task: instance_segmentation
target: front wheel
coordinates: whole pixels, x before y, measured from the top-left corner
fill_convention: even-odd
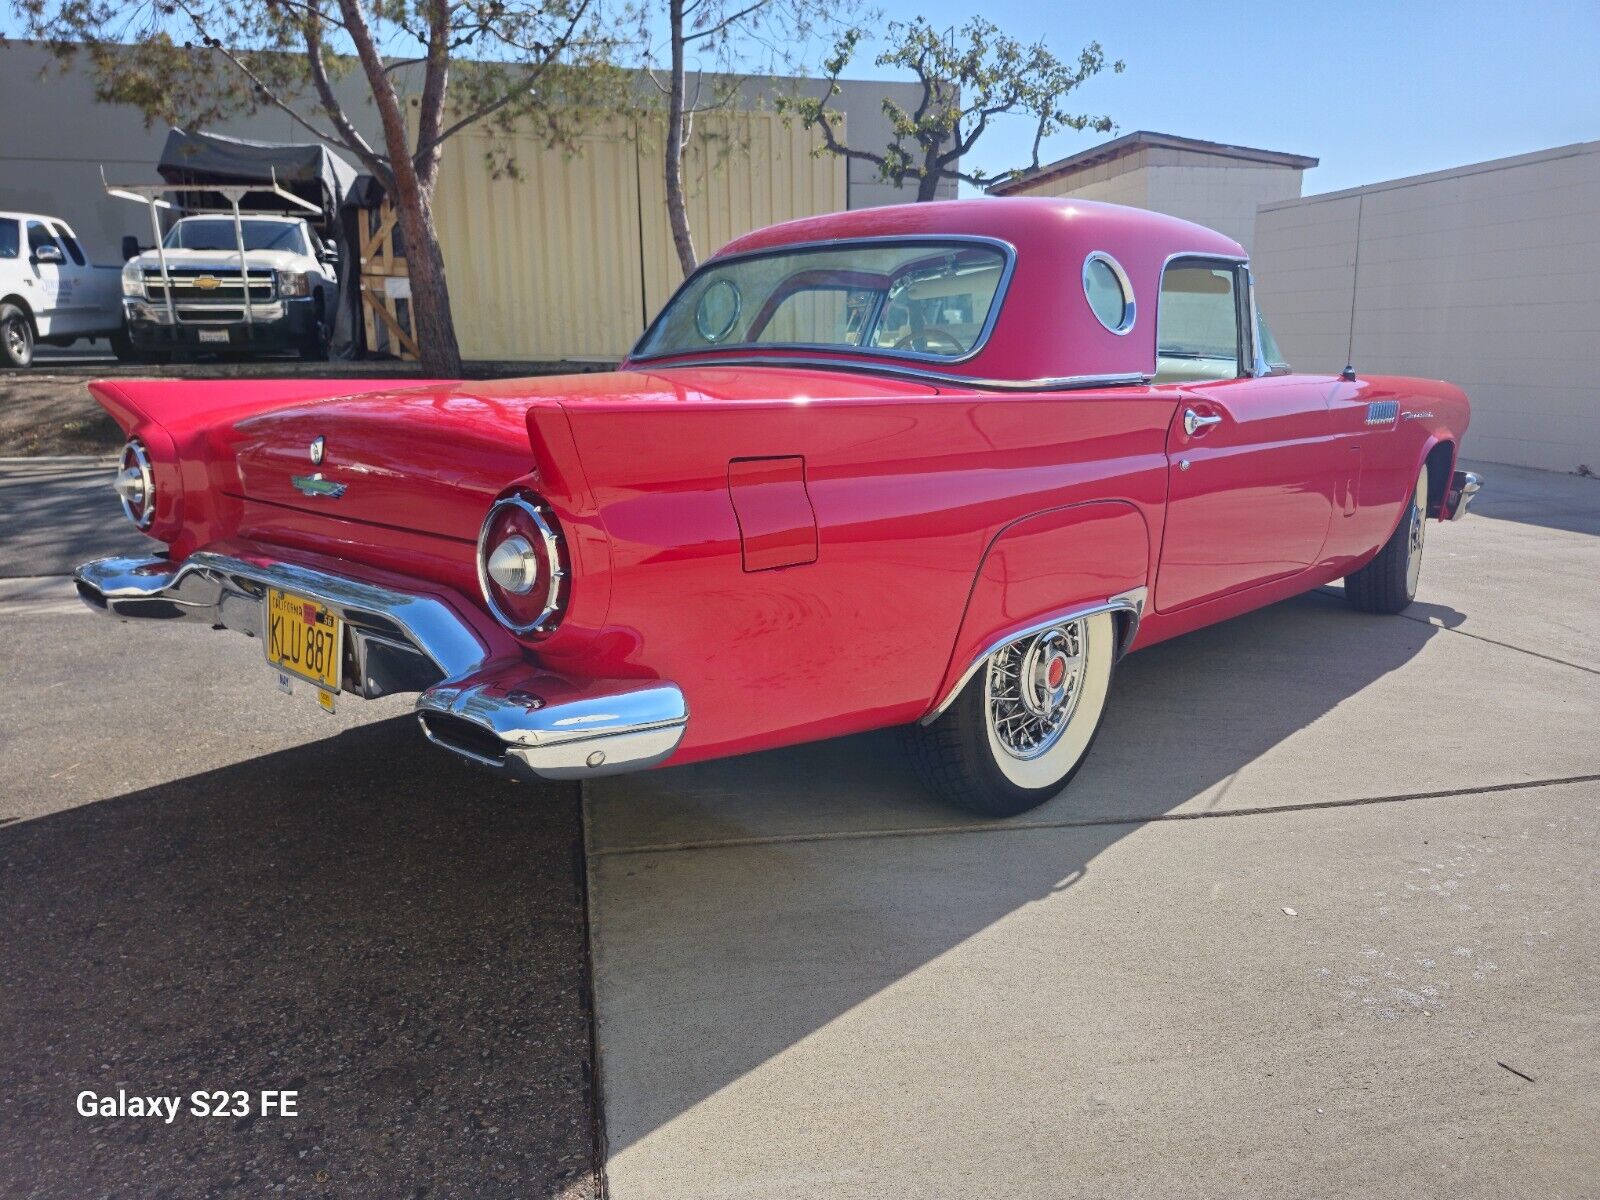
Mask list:
[[[1009,817],[1033,809],[1059,793],[1084,762],[1103,718],[1115,656],[1116,622],[1109,612],[1062,623],[1008,644],[986,659],[951,706],[932,724],[908,727],[906,745],[919,775],[930,790],[956,806],[987,817]]]
[[[1394,532],[1373,560],[1345,579],[1345,593],[1352,605],[1360,611],[1387,614],[1400,613],[1414,601],[1418,589],[1428,513],[1428,471],[1425,464],[1420,472],[1407,508]]]

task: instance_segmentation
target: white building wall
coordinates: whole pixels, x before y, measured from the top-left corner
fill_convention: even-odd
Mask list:
[[[1286,356],[1299,369],[1333,372],[1351,360],[1359,371],[1444,378],[1463,386],[1474,404],[1466,451],[1471,457],[1552,470],[1600,469],[1600,392],[1595,385],[1600,329],[1600,142],[1591,142],[1261,208],[1253,263],[1264,310]]]

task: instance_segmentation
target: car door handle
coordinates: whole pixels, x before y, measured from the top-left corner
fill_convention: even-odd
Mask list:
[[[1183,426],[1186,434],[1192,437],[1202,430],[1221,423],[1223,419],[1221,415],[1201,415],[1191,408],[1184,411]]]

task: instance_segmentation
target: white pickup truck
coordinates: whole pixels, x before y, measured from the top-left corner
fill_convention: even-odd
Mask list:
[[[0,366],[27,367],[32,361],[35,344],[68,345],[80,338],[109,338],[119,358],[131,357],[133,352],[125,330],[117,268],[92,265],[70,226],[56,217],[30,213],[0,212]]]
[[[185,216],[169,228],[159,249],[146,250],[129,259],[122,271],[122,290],[128,334],[136,354],[147,359],[207,351],[234,352],[294,350],[306,359],[325,360],[338,296],[335,253],[301,217],[257,214],[242,215],[236,224],[233,214]]]

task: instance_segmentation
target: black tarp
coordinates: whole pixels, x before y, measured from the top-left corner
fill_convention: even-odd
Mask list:
[[[286,205],[269,191],[247,196],[241,203],[241,210],[301,213],[338,251],[337,275],[341,286],[331,350],[338,357],[356,357],[363,328],[359,311],[359,250],[357,214],[347,210],[374,206],[383,193],[374,180],[321,143],[270,143],[174,128],[169,133],[158,164],[158,173],[167,183],[186,186],[270,184],[275,176],[280,188],[318,207],[320,219]],[[223,197],[191,194],[174,198],[180,209],[230,209]]]
[[[357,194],[361,174],[347,161],[321,143],[267,143],[209,133],[171,129],[158,162],[158,172],[167,183],[187,185],[270,183],[275,174],[279,187],[317,206],[322,213],[318,232],[331,231],[340,209]],[[250,198],[250,207],[260,210],[274,206],[269,193]]]

